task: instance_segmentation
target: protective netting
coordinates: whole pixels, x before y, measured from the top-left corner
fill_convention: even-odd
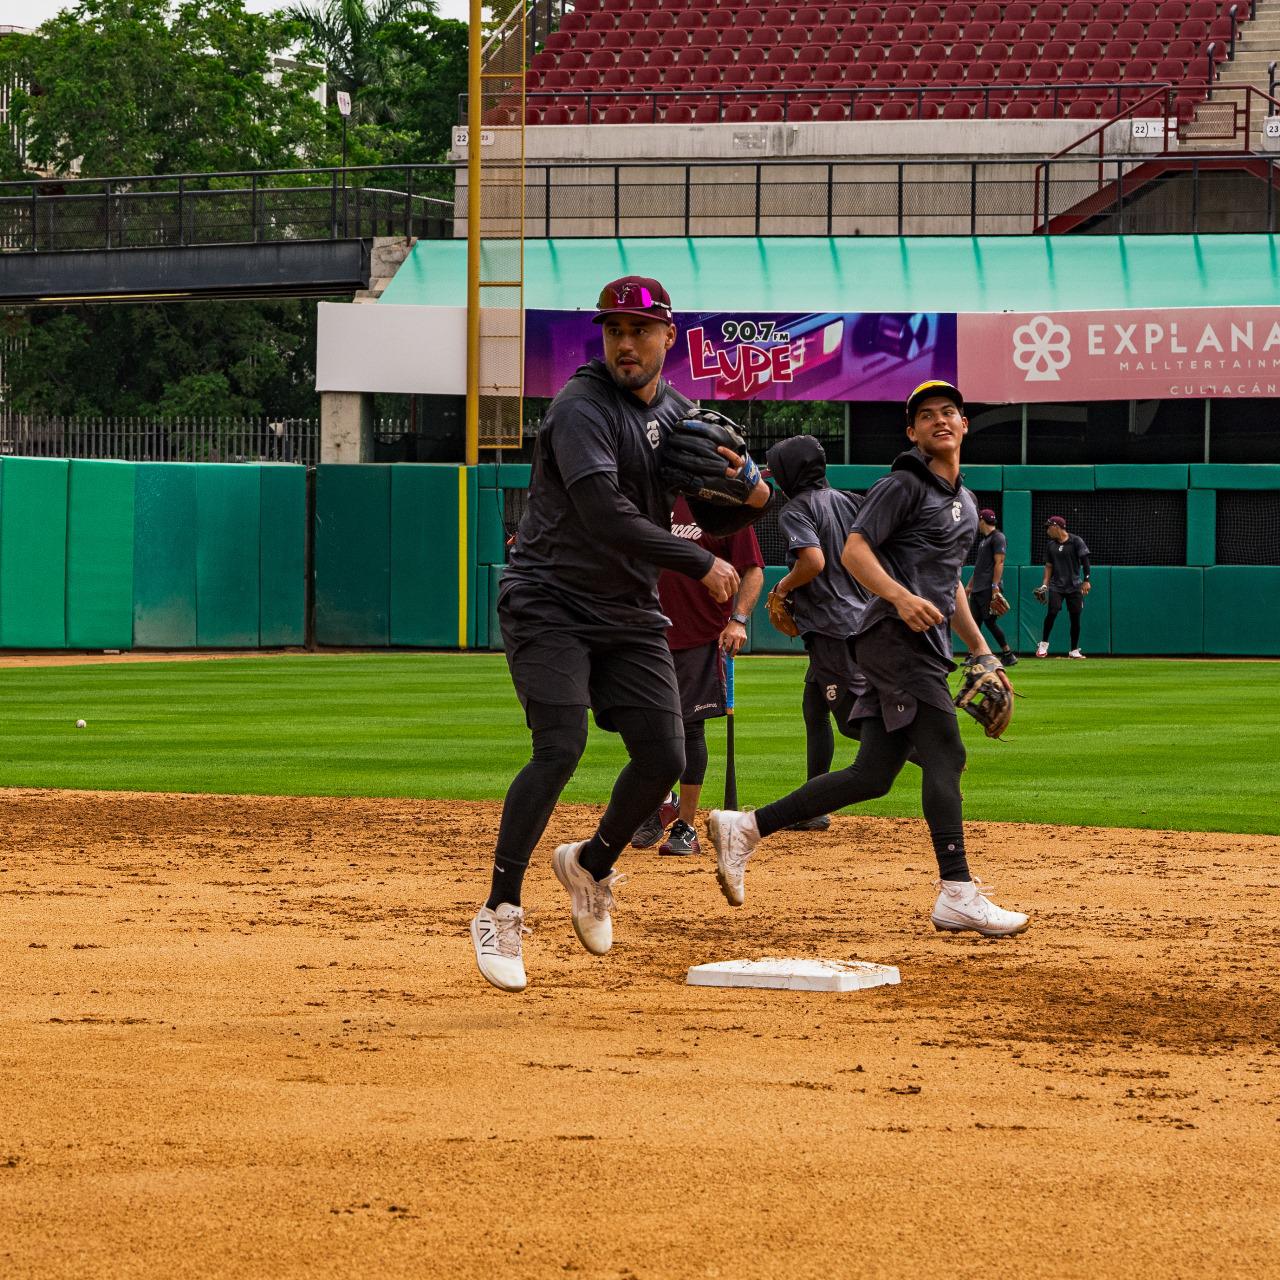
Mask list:
[[[1052,514],[1064,517],[1069,532],[1080,535],[1088,546],[1093,564],[1152,566],[1184,565],[1186,561],[1186,491],[1101,490],[1090,492],[1036,492],[1032,494],[1031,561],[1038,564],[1046,543],[1045,523]]]
[[[1222,490],[1217,492],[1215,551],[1216,563],[1235,565],[1280,565],[1280,491],[1234,491]]]

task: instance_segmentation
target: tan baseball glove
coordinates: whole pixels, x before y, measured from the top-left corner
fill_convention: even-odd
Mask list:
[[[1009,726],[1013,712],[1013,694],[1001,677],[1004,667],[993,654],[968,655],[964,660],[962,685],[954,700],[956,707],[965,711],[980,723],[987,737],[999,738]]]
[[[795,638],[800,632],[795,620],[793,607],[790,595],[781,595],[775,589],[767,596],[767,609],[770,620],[775,629],[786,636]]]
[[[990,602],[990,612],[992,616],[998,618],[1003,616],[1008,613],[1010,606],[1008,601],[999,588],[994,588]]]

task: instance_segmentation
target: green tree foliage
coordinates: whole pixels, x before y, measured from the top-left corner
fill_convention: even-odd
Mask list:
[[[27,173],[89,177],[301,167],[337,163],[341,125],[331,99],[327,112],[312,94],[321,81],[354,94],[351,163],[409,163],[443,160],[466,79],[467,26],[439,18],[429,0],[331,0],[268,15],[249,13],[241,0],[82,0],[32,34],[0,39],[0,74],[16,87],[9,112],[14,132],[25,139],[25,167],[5,132],[0,142],[0,170],[11,179]],[[314,385],[315,303],[221,302],[35,309],[4,316],[0,331],[14,339],[4,362],[7,404],[17,412],[64,414],[176,414],[310,416],[319,410]]]
[[[5,358],[8,404],[19,413],[164,416],[176,414],[314,416],[315,306],[303,301],[248,303],[223,301],[136,306],[108,305],[36,310],[6,316],[0,332],[26,340],[15,344]]]
[[[321,78],[317,68],[276,66],[272,59],[287,52],[296,34],[293,25],[278,15],[249,14],[241,0],[189,0],[174,7],[162,0],[81,0],[81,4],[54,17],[33,36],[7,39],[0,48],[2,69],[15,86],[10,117],[16,131],[25,137],[28,164],[46,173],[112,175],[286,167],[320,159],[326,145],[323,107],[311,94]]]

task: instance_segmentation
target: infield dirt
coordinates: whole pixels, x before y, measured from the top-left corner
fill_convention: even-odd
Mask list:
[[[548,861],[554,841],[586,835],[596,810],[564,808],[556,814],[528,882],[530,990],[518,997],[488,989],[476,974],[465,927],[485,889],[498,808],[488,804],[0,791],[0,1275],[7,1277],[662,1277],[1125,1276],[1274,1276],[1280,1238],[1280,838],[972,824],[971,859],[1003,905],[1033,912],[1032,930],[1006,943],[935,934],[928,923],[933,863],[921,823],[837,816],[830,833],[776,836],[752,859],[743,910],[722,903],[708,861],[628,851],[613,954],[595,959],[578,947]],[[866,959],[900,966],[902,986],[842,995],[686,988],[686,967],[708,960],[774,954]]]

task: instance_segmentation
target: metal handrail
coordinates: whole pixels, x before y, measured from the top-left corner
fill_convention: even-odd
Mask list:
[[[1046,181],[1045,206],[1045,222],[1047,227],[1049,216],[1049,206],[1047,186],[1047,178],[1050,164],[1073,152],[1096,136],[1098,140],[1098,183],[1101,188],[1104,157],[1103,150],[1105,133],[1113,125],[1126,118],[1131,118],[1139,108],[1160,98],[1164,99],[1163,119],[1167,122],[1169,117],[1170,95],[1174,92],[1172,85],[1165,85],[1152,91],[1113,118],[1102,123],[1094,129],[1036,166],[1035,174],[1035,225],[1039,225],[1040,178],[1043,173]]]

